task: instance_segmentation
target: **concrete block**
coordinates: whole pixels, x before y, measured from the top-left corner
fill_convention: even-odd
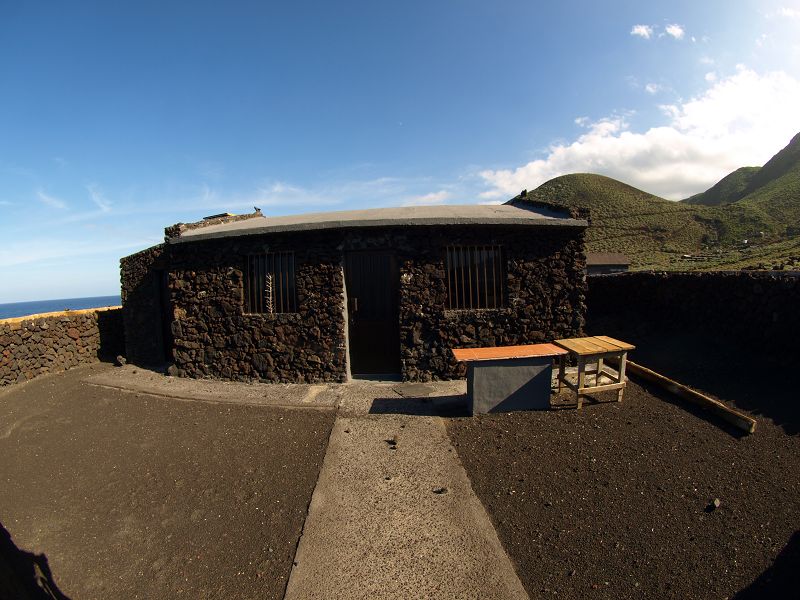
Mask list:
[[[494,412],[507,412],[525,410],[545,410],[550,408],[550,400],[552,369],[552,357],[535,357],[530,358],[477,361],[469,363],[467,379],[469,409],[472,415]]]

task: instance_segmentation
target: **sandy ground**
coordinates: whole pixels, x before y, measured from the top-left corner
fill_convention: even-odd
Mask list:
[[[107,365],[93,365],[0,391],[0,518],[6,543],[21,560],[44,553],[56,586],[69,598],[282,598],[311,496],[317,479],[335,414],[332,406],[325,409],[281,408],[246,397],[253,387],[238,390],[246,403],[237,403],[235,385],[217,401],[193,400],[181,391],[171,398],[154,389],[154,395],[86,383],[86,379],[122,377],[125,373]],[[300,406],[310,390],[299,386],[280,403]],[[162,384],[179,388],[183,383],[168,383],[160,376]]]
[[[585,404],[581,412],[570,409],[449,420],[448,430],[480,499],[486,507],[530,597],[587,598],[797,598],[800,580],[800,437],[787,433],[782,425],[760,416],[755,435],[741,437],[662,395],[655,388],[647,389],[633,383],[628,386],[623,404],[616,403],[614,393],[596,396],[606,402]]]
[[[621,405],[605,394],[579,412],[560,403],[555,410],[464,418],[464,381],[423,384],[356,382],[346,385],[258,385],[173,379],[131,367],[89,366],[0,391],[0,559],[0,592],[11,564],[59,588],[68,598],[282,598],[289,582],[289,597],[520,597],[603,598],[793,598],[800,587],[800,446],[795,409],[773,397],[770,385],[758,389],[708,377],[687,361],[695,385],[708,392],[730,390],[740,409],[759,405],[757,433],[744,437],[654,389],[631,384]]]

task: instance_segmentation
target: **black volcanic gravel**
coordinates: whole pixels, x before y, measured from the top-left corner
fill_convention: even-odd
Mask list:
[[[448,431],[475,489],[490,515],[528,593],[534,598],[799,598],[800,516],[800,438],[760,417],[755,434],[743,437],[675,402],[658,390],[630,383],[621,404],[614,402],[615,394],[599,394],[579,412],[565,407],[561,410],[490,415],[449,420]]]
[[[47,560],[56,586],[71,599],[247,598],[282,599],[295,553],[335,416],[332,410],[293,409],[181,400],[88,385],[83,379],[90,373],[110,368],[106,365],[91,365],[10,388],[0,393],[0,600],[26,597],[11,590],[9,565],[21,564],[16,581],[32,581],[32,553]]]

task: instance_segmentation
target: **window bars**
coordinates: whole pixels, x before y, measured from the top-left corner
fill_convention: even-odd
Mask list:
[[[282,251],[248,256],[245,277],[245,309],[247,313],[265,314],[297,312],[295,277],[295,265],[294,252],[288,251]]]
[[[505,305],[505,281],[501,247],[497,245],[483,245],[479,246],[447,246],[446,263],[448,286],[448,309],[489,309],[500,308]]]

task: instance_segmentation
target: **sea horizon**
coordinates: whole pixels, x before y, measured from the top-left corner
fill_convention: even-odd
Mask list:
[[[0,303],[0,319],[21,317],[44,313],[55,312],[67,310],[77,310],[110,306],[116,306],[121,304],[121,296],[115,295],[73,298],[28,301],[9,303]]]

